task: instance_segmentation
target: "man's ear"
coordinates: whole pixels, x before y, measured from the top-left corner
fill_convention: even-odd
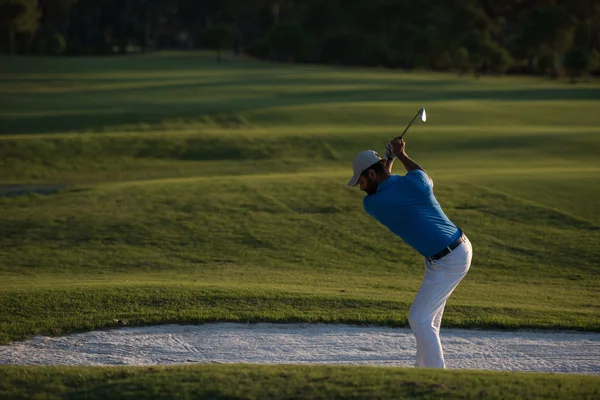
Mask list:
[[[377,174],[373,169],[369,169],[368,174],[370,179],[372,180],[376,180],[377,178]]]

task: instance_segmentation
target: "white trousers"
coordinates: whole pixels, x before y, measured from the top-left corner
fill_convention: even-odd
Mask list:
[[[446,302],[452,293],[467,273],[470,267],[472,256],[472,247],[470,242],[467,238],[461,245],[441,259],[430,262],[425,258],[425,268],[424,279],[411,307],[409,313],[409,323],[417,341],[416,367],[439,368],[445,368],[444,356],[439,336],[439,332],[443,313]]]

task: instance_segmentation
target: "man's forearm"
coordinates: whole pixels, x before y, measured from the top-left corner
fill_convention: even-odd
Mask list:
[[[384,164],[386,171],[390,174],[391,174],[392,168],[394,161],[394,159],[388,158],[386,158],[385,161],[385,166]]]
[[[407,153],[402,153],[404,154],[401,154],[397,157],[402,163],[408,172],[415,170],[420,170],[425,171],[422,167],[411,159],[405,154]]]

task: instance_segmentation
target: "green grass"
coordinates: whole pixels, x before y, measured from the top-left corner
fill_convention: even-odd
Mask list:
[[[0,339],[21,338],[31,333],[61,332],[110,326],[115,319],[126,319],[133,324],[214,320],[337,321],[405,324],[408,309],[420,282],[423,266],[420,257],[383,228],[372,222],[360,209],[360,194],[338,182],[342,175],[326,173],[284,174],[126,182],[74,189],[45,196],[37,195],[1,198],[3,242],[0,269],[5,279],[0,288],[4,306],[0,312]],[[452,174],[440,172],[438,196],[453,219],[462,226],[477,246],[471,272],[451,298],[444,322],[447,326],[566,328],[599,331],[597,290],[598,286],[598,227],[582,216],[523,199],[476,182],[453,182]],[[565,172],[545,181],[559,190]],[[247,310],[239,305],[250,298],[258,298],[258,304]],[[213,287],[223,292],[218,303],[211,303]],[[276,299],[290,295],[293,306]],[[351,305],[355,300],[365,305],[355,309]]]
[[[362,194],[346,185],[355,153],[367,148],[382,151],[385,142],[400,132],[420,107],[427,107],[428,123],[409,130],[407,152],[434,177],[435,192],[447,215],[466,231],[474,246],[472,269],[447,303],[443,327],[542,328],[600,331],[600,84],[575,85],[530,78],[458,78],[450,74],[406,73],[386,70],[280,65],[239,60],[219,64],[202,55],[176,53],[120,58],[0,58],[0,343],[22,339],[34,334],[62,334],[113,326],[125,319],[130,325],[208,321],[287,321],[370,323],[403,327],[422,276],[422,258],[363,212]],[[541,377],[521,387],[555,395]],[[502,375],[464,375],[465,382],[503,381]],[[31,369],[31,376],[57,378],[58,369]],[[94,382],[109,370],[80,370]],[[356,368],[356,385],[369,385],[367,374]],[[397,390],[419,390],[421,383],[394,386]],[[261,369],[259,374],[279,376],[281,369]],[[2,369],[0,373],[25,374],[25,369]],[[438,396],[423,383],[423,395]],[[195,370],[219,374],[213,367]]]
[[[597,377],[522,373],[496,373],[477,371],[448,371],[375,367],[321,366],[268,366],[213,365],[209,366],[165,367],[113,367],[109,368],[67,367],[0,367],[0,398],[87,399],[92,398],[131,399],[164,398],[222,399],[263,399],[267,398],[288,399],[396,399],[401,398],[446,399],[596,399],[600,394]]]

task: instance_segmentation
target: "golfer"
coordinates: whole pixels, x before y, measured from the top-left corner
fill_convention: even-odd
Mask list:
[[[433,181],[421,166],[409,158],[405,151],[405,141],[396,137],[386,148],[386,159],[382,159],[376,152],[369,150],[359,153],[353,160],[354,175],[347,184],[350,186],[358,186],[367,193],[362,203],[366,212],[401,238],[424,257],[425,272],[423,280],[409,312],[409,323],[417,341],[416,367],[445,368],[445,363],[439,333],[444,307],[451,294],[469,270],[472,257],[472,246],[465,234],[447,218],[433,194]],[[408,172],[403,176],[391,174],[391,168],[395,158],[401,161]]]

